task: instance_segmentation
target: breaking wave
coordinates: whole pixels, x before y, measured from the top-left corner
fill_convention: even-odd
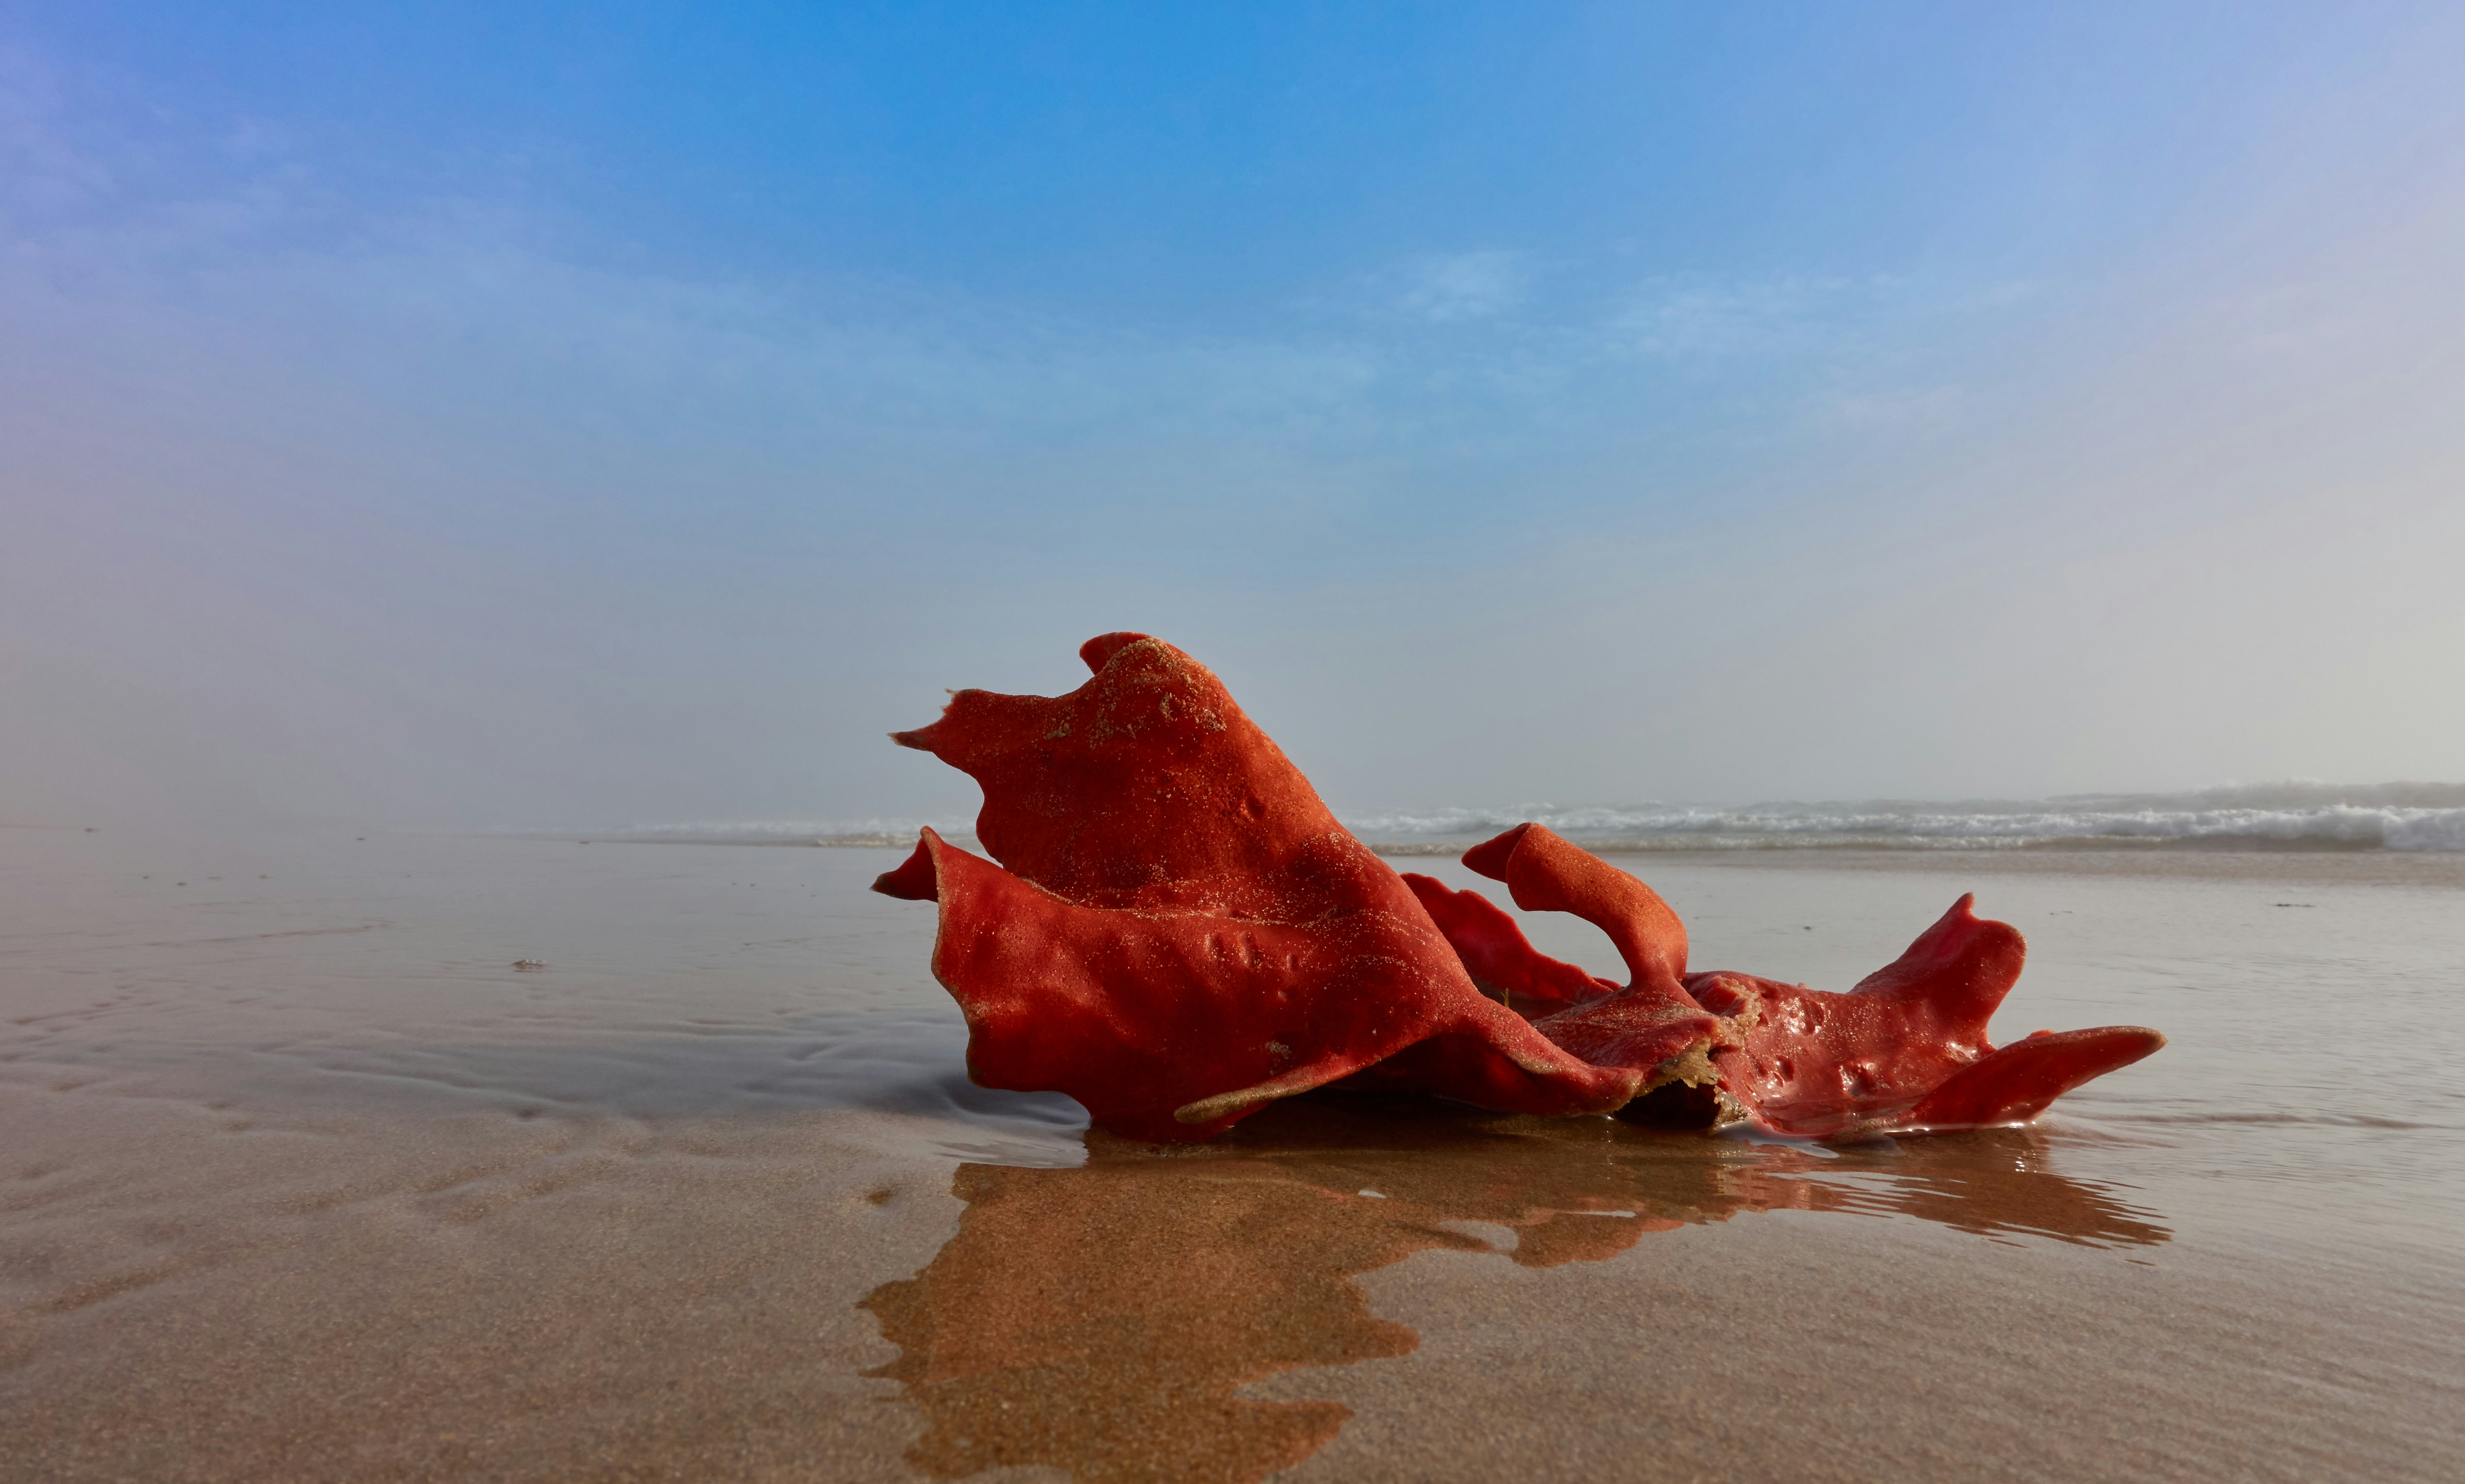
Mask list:
[[[1536,803],[1505,808],[1339,812],[1344,823],[1366,841],[1392,855],[1455,853],[1468,843],[1529,819],[1598,851],[1798,849],[1935,850],[2115,848],[2465,852],[2465,784],[2397,783],[2359,786],[2284,783],[2221,787],[2178,794],[2076,795],[2032,800],[1777,802],[1743,805],[1639,804],[1586,807]],[[640,826],[554,832],[616,842],[882,847],[913,845],[919,827],[928,824],[957,843],[973,845],[972,820],[964,818],[788,820]]]
[[[1482,836],[1529,819],[1597,850],[1706,850],[1775,848],[1982,849],[2151,847],[2465,852],[2465,785],[2398,783],[2365,786],[2285,784],[2223,787],[2180,794],[2076,795],[2035,800],[1779,802],[1741,806],[1652,804],[1569,807],[1543,803],[1506,808],[1460,808],[1349,814],[1344,822],[1366,839],[1410,851],[1416,844]]]

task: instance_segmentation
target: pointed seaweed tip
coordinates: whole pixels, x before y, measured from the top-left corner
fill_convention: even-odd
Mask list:
[[[1120,631],[1099,635],[1085,642],[1079,649],[1079,656],[1092,673],[1099,673],[1115,654],[1131,645],[1151,639],[1151,635],[1137,631]]]
[[[1506,880],[1508,863],[1526,833],[1537,827],[1528,822],[1517,826],[1491,839],[1467,850],[1461,857],[1461,863],[1480,875],[1501,881]]]
[[[932,847],[939,838],[928,829],[921,831],[918,845],[909,857],[897,868],[878,876],[870,889],[883,896],[909,900],[939,901],[938,872],[932,856]]]

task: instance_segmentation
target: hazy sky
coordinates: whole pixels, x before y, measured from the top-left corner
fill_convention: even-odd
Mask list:
[[[1243,5],[0,3],[0,823],[188,815],[512,826],[963,814],[972,786],[881,734],[930,719],[946,686],[1066,690],[1087,635],[1144,628],[1210,662],[1340,808],[2166,789],[2239,780],[2465,778],[2465,7],[2350,4]]]

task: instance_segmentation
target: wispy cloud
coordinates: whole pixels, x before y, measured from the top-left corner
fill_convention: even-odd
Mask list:
[[[1934,307],[1892,278],[1810,277],[1788,276],[1748,277],[1699,275],[1651,278],[1627,290],[1606,318],[1605,332],[1612,342],[1630,352],[1673,363],[1702,363],[1818,351],[1849,338],[1867,339],[1877,323]]]
[[[1526,299],[1535,272],[1528,255],[1505,250],[1485,250],[1420,258],[1403,266],[1395,276],[1402,285],[1397,300],[1409,314],[1438,323],[1489,318],[1512,311]]]

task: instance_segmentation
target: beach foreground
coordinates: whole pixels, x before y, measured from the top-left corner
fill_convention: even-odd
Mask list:
[[[0,1398],[7,1478],[1174,1479],[1802,1478],[2442,1479],[2465,1447],[2465,856],[1746,853],[1623,857],[1685,915],[1695,962],[1840,989],[1889,959],[1963,890],[2030,936],[2031,963],[1994,1032],[2125,1020],[2164,1029],[2169,1049],[2073,1096],[2038,1127],[1835,1149],[1326,1095],[1274,1107],[1214,1144],[1164,1151],[1092,1135],[1067,1099],[973,1089],[958,1012],[925,972],[933,912],[862,892],[896,852],[418,837],[214,839],[0,830]],[[1579,922],[1534,919],[1542,948],[1606,970],[1609,946]]]

